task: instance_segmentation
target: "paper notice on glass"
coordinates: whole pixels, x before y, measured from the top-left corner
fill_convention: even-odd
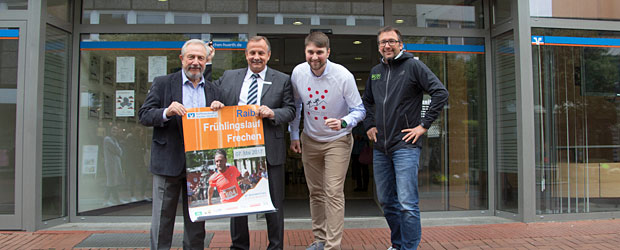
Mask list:
[[[135,57],[117,57],[116,70],[116,82],[121,83],[133,83],[135,80]]]
[[[80,96],[80,107],[89,107],[89,105],[91,98],[91,93],[89,92],[82,92]]]
[[[116,106],[116,116],[119,117],[133,117],[135,112],[135,97],[134,90],[117,90],[116,93],[116,100],[115,98]]]
[[[166,75],[167,57],[165,56],[149,56],[148,61],[148,82],[153,82],[154,78],[158,76],[161,76]]]
[[[98,145],[84,145],[82,149],[82,174],[96,174],[97,169],[98,149]]]
[[[216,111],[206,108],[193,108],[187,109],[187,114],[183,118],[183,125],[186,159],[189,212],[192,221],[200,221],[211,219],[276,211],[270,198],[262,120],[256,117],[258,106],[254,105],[246,106],[229,106]]]

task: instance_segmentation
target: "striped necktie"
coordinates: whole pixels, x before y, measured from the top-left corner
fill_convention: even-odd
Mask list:
[[[254,73],[251,77],[252,79],[248,92],[248,99],[247,103],[248,105],[252,105],[257,104],[257,98],[258,86],[257,79],[260,78],[259,74]]]

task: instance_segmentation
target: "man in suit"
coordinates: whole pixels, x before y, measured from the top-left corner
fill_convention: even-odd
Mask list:
[[[184,224],[184,232],[183,249],[204,249],[204,241],[205,233],[204,222],[191,222],[188,212],[188,195],[185,165],[185,157],[182,124],[182,118],[186,113],[186,108],[204,107],[211,103],[219,98],[217,90],[209,81],[205,81],[203,74],[206,68],[206,64],[212,60],[211,49],[202,41],[195,38],[186,42],[181,49],[182,70],[154,79],[153,84],[139,113],[140,122],[144,125],[153,127],[150,167],[153,177],[153,192],[151,238],[151,249],[169,249],[171,245],[177,206],[179,196],[182,196]]]
[[[265,37],[257,36],[249,39],[245,52],[248,68],[225,71],[222,77],[213,83],[221,90],[221,100],[226,106],[254,104],[259,105],[258,116],[263,118],[263,126],[266,146],[267,168],[269,179],[269,188],[272,202],[277,212],[265,214],[268,230],[269,245],[267,249],[283,249],[283,240],[284,224],[283,215],[284,183],[284,166],[286,155],[286,143],[284,139],[284,135],[287,123],[294,118],[295,110],[292,89],[289,76],[266,66],[271,54],[269,41]],[[231,234],[232,244],[231,249],[249,249],[250,241],[246,216],[231,218]]]

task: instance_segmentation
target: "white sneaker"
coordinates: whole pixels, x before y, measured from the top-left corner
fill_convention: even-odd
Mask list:
[[[308,248],[305,249],[307,250],[323,250],[324,248],[325,243],[324,242],[320,242],[316,241],[311,244]]]
[[[398,249],[391,246],[392,247],[390,247],[386,250],[398,250]]]

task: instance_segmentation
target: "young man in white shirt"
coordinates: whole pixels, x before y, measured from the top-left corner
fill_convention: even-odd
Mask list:
[[[349,163],[353,140],[351,131],[358,123],[364,119],[365,111],[353,76],[344,66],[328,61],[330,50],[328,37],[320,32],[313,32],[305,38],[305,48],[306,62],[297,65],[293,71],[291,81],[293,85],[296,108],[296,117],[290,124],[289,129],[291,133],[291,150],[298,153],[302,153],[302,159],[306,180],[310,194],[310,206],[312,221],[312,230],[316,241],[306,249],[340,249],[344,222],[344,183]],[[304,129],[300,139],[299,124],[301,117],[302,105],[304,116]],[[305,144],[302,150],[300,140]]]

